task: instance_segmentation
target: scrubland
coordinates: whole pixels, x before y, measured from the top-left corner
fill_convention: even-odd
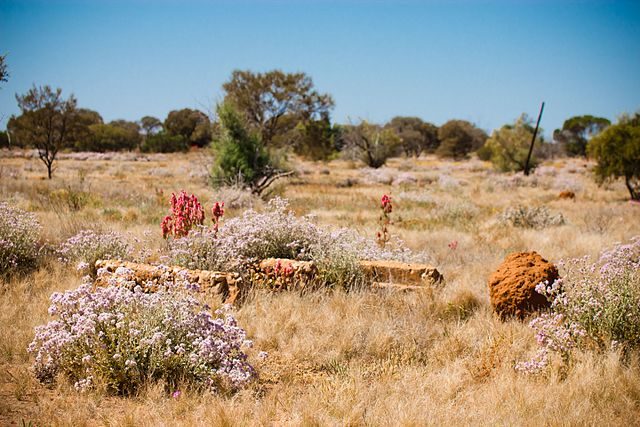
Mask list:
[[[374,239],[378,224],[380,196],[388,193],[394,202],[390,245],[404,245],[438,268],[447,281],[442,287],[407,293],[366,289],[271,293],[256,290],[234,313],[254,342],[254,351],[267,351],[268,359],[254,362],[260,378],[233,396],[185,391],[178,399],[167,395],[161,387],[150,387],[132,397],[116,397],[97,392],[80,393],[64,382],[49,388],[37,382],[31,373],[32,357],[27,351],[35,326],[47,322],[50,293],[78,287],[80,273],[53,258],[33,272],[3,280],[0,292],[0,425],[72,425],[635,425],[640,418],[640,361],[635,353],[623,355],[616,351],[577,350],[570,364],[557,363],[541,375],[531,376],[516,372],[514,364],[531,356],[536,347],[534,332],[522,321],[501,322],[491,311],[486,279],[509,252],[534,250],[553,262],[597,253],[640,234],[640,206],[630,203],[622,181],[599,187],[594,184],[587,161],[562,159],[547,161],[530,177],[494,173],[489,164],[475,160],[454,162],[428,156],[417,159],[394,159],[378,171],[340,160],[324,163],[293,161],[297,176],[277,183],[271,193],[287,199],[297,215],[311,214],[322,227],[348,227]],[[266,202],[234,189],[213,190],[207,183],[207,155],[196,153],[138,156],[131,154],[68,156],[58,161],[54,180],[43,180],[44,171],[37,158],[7,156],[0,158],[0,193],[4,201],[35,214],[43,227],[42,240],[54,246],[83,229],[118,231],[136,236],[140,253],[148,262],[159,262],[158,252],[164,245],[159,225],[168,208],[169,195],[183,189],[198,196],[205,207],[220,199],[226,203],[225,219],[240,215],[248,206],[260,210]],[[516,206],[546,207],[552,215],[561,214],[565,224],[559,225],[538,218],[531,228],[515,227],[500,219],[505,211]],[[574,191],[576,199],[559,199],[562,190]]]

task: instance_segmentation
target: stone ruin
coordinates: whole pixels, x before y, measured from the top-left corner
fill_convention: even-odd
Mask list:
[[[146,292],[155,292],[161,284],[168,285],[187,282],[198,285],[199,291],[219,295],[225,303],[237,303],[251,285],[275,291],[312,289],[318,286],[316,278],[318,271],[317,266],[311,261],[299,261],[287,259],[275,259],[271,258],[260,261],[251,267],[249,280],[245,279],[235,272],[222,272],[203,270],[190,270],[183,267],[144,264],[115,260],[100,260],[96,262],[96,267],[100,272],[95,282],[96,286],[119,285],[125,283],[131,287],[139,286]],[[415,264],[392,261],[360,261],[360,267],[373,288],[380,288],[398,291],[408,291],[425,289],[439,285],[445,280],[435,267],[423,264]],[[120,276],[124,275],[124,279],[116,282],[115,277],[117,269]]]

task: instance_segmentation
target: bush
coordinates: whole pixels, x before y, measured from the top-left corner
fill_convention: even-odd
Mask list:
[[[132,395],[150,383],[162,382],[169,393],[182,385],[216,392],[239,389],[254,377],[254,371],[240,347],[245,343],[245,331],[237,326],[233,317],[215,318],[208,313],[206,307],[184,291],[164,290],[154,293],[144,293],[138,288],[133,292],[123,287],[99,287],[92,291],[92,283],[84,283],[77,289],[52,295],[49,313],[57,319],[36,328],[35,337],[28,350],[35,355],[35,375],[42,383],[53,383],[59,375],[73,383],[79,391],[102,387],[109,394]]]
[[[601,133],[590,140],[587,148],[589,155],[598,160],[594,172],[599,183],[616,178],[623,177],[632,200],[640,200],[640,113],[636,113],[633,117],[624,117],[616,124],[608,127]]]
[[[230,103],[224,103],[217,108],[221,127],[220,137],[215,140],[213,145],[216,156],[213,170],[214,184],[234,185],[241,184],[247,186],[254,194],[259,194],[263,191],[275,180],[282,176],[282,172],[277,170],[275,163],[262,143],[257,133],[251,131],[240,113]]]
[[[11,207],[6,202],[0,202],[0,275],[5,275],[10,273],[20,271],[26,271],[35,267],[39,258],[39,245],[38,247],[39,234],[41,227],[33,214]]]
[[[551,352],[557,353],[567,360],[574,348],[594,348],[602,350],[619,348],[626,351],[640,348],[640,236],[636,236],[629,244],[616,244],[612,250],[603,251],[597,261],[593,262],[587,257],[571,260],[560,265],[563,270],[562,278],[551,284],[542,282],[535,288],[538,292],[546,296],[551,303],[551,311],[533,320],[530,325],[536,332],[536,338],[541,347],[537,355],[532,361],[521,363],[516,367],[520,370],[532,373],[538,372],[547,366]]]
[[[97,274],[95,264],[97,260],[104,259],[122,259],[128,257],[132,252],[132,248],[123,235],[114,232],[104,233],[99,233],[92,230],[83,230],[78,233],[61,244],[58,250],[58,255],[63,262],[69,263],[74,262],[78,263],[77,269],[81,271],[88,271],[93,275]]]
[[[349,151],[368,166],[376,169],[382,167],[388,159],[397,153],[401,143],[400,139],[393,130],[389,128],[384,128],[364,121],[356,126],[349,126],[346,130],[343,136]]]
[[[436,152],[439,156],[457,159],[465,158],[469,153],[478,149],[483,145],[487,138],[486,132],[476,127],[472,123],[462,120],[450,120],[441,126],[438,130],[438,138],[440,144]]]
[[[162,131],[156,134],[147,135],[141,146],[141,151],[147,153],[161,153],[182,152],[186,152],[189,148],[188,141],[183,136],[171,134],[167,132]]]
[[[519,206],[509,208],[501,215],[500,220],[505,223],[509,224],[516,227],[527,228],[541,229],[553,226],[559,226],[565,224],[565,219],[561,213],[553,213],[546,207],[536,207]]]
[[[360,277],[357,261],[361,259],[387,259],[410,260],[413,254],[405,250],[382,250],[374,242],[363,238],[347,229],[331,231],[320,228],[307,217],[298,218],[288,209],[287,201],[277,198],[271,201],[263,214],[249,209],[240,217],[234,218],[223,223],[216,236],[211,230],[202,228],[186,237],[170,241],[169,262],[193,269],[244,271],[251,263],[268,258],[284,258],[308,261],[314,261],[318,267],[320,275],[325,284],[332,285],[350,286],[357,283]]]
[[[491,136],[477,153],[480,159],[484,159],[488,156],[490,160],[497,169],[503,172],[507,172],[511,171],[515,172],[524,170],[534,131],[534,127],[524,114],[513,124],[504,126],[498,130],[493,132]],[[533,170],[539,162],[534,151],[530,160],[530,169]],[[539,147],[544,142],[539,136],[535,144]]]

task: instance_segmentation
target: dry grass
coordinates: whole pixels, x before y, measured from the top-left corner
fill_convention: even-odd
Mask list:
[[[623,361],[618,354],[579,353],[571,366],[556,366],[545,377],[527,377],[514,372],[514,363],[527,357],[536,346],[530,328],[517,321],[502,323],[491,314],[485,280],[506,254],[515,250],[535,250],[551,261],[596,253],[615,242],[640,234],[639,207],[630,205],[620,182],[603,189],[594,185],[583,163],[563,160],[548,164],[537,177],[518,181],[495,174],[482,162],[445,162],[429,157],[416,160],[394,159],[383,172],[365,171],[339,160],[328,165],[298,162],[299,176],[278,189],[298,214],[315,214],[322,225],[351,227],[366,235],[375,235],[378,197],[387,192],[395,201],[391,231],[415,251],[422,251],[444,274],[448,282],[443,289],[408,294],[364,291],[319,293],[306,295],[256,293],[236,314],[255,342],[255,349],[269,351],[270,358],[257,364],[261,380],[233,397],[189,394],[174,400],[153,386],[134,398],[114,398],[97,393],[79,394],[64,383],[51,390],[37,383],[29,373],[30,359],[25,349],[33,335],[33,327],[47,320],[48,298],[52,291],[73,288],[80,282],[76,273],[54,261],[29,275],[0,284],[0,425],[32,421],[37,425],[367,425],[634,425],[640,417],[640,364],[637,358]],[[120,230],[134,234],[151,250],[161,247],[159,220],[165,214],[167,194],[182,189],[195,193],[208,205],[219,198],[196,168],[205,161],[199,153],[148,156],[148,161],[118,160],[60,160],[56,177],[51,182],[39,179],[44,173],[36,159],[0,158],[2,198],[37,213],[45,227],[44,238],[55,244],[85,227]],[[510,205],[544,205],[563,214],[568,222],[563,226],[537,230],[512,228],[495,220]],[[577,193],[576,200],[558,200],[557,193],[569,187]],[[447,246],[453,239],[459,241],[456,251]],[[228,209],[227,216],[238,215],[239,209]]]

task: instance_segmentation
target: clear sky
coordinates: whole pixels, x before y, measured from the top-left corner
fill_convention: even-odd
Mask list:
[[[451,118],[468,119],[488,131],[516,119],[523,111],[535,117],[541,101],[547,101],[542,125],[548,135],[571,115],[592,114],[614,119],[621,113],[640,110],[640,1],[545,1],[470,1],[343,1],[244,0],[228,1],[165,0],[25,1],[0,0],[0,53],[8,53],[9,82],[0,84],[0,128],[5,128],[8,117],[18,112],[14,95],[26,92],[33,84],[61,87],[64,94],[75,93],[79,106],[98,110],[107,121],[122,118],[135,121],[148,114],[164,119],[170,110],[188,107],[211,111],[222,96],[221,86],[235,69],[303,71],[310,75],[319,91],[330,93],[335,98],[334,122],[366,120],[383,123],[396,115],[418,116],[439,125]]]

